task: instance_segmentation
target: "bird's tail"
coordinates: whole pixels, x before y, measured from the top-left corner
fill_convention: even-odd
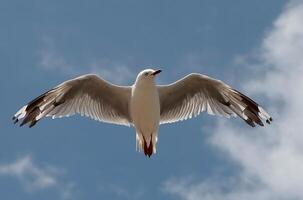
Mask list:
[[[150,137],[146,138],[144,135],[136,133],[136,146],[138,151],[140,152],[144,152],[145,156],[151,157],[152,154],[156,153],[156,150],[157,136],[154,135],[156,134],[151,134]]]
[[[145,139],[144,140],[144,153],[145,155],[150,157],[153,153],[153,144],[151,139],[149,145],[147,143]]]

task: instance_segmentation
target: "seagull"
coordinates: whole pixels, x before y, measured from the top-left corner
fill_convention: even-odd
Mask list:
[[[161,124],[177,122],[195,117],[205,110],[209,114],[227,117],[238,116],[242,119],[249,125],[253,127],[257,124],[264,127],[263,120],[270,124],[273,120],[266,111],[254,101],[250,98],[221,81],[199,73],[192,73],[177,81],[168,85],[156,85],[155,78],[162,70],[146,69],[138,74],[133,86],[119,86],[106,81],[95,74],[87,74],[64,82],[34,99],[20,109],[13,117],[14,124],[21,120],[20,126],[27,124],[32,127],[40,120],[45,117],[59,118],[66,117],[78,114],[103,122],[129,126],[134,126],[136,133],[136,149],[149,157],[156,152],[156,146],[158,139],[158,129]]]

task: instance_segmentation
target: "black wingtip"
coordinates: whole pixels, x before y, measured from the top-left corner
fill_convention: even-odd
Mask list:
[[[21,127],[27,123],[23,120],[21,124],[18,126]]]
[[[14,124],[17,124],[19,121],[18,117],[14,116],[12,118]]]
[[[271,123],[273,120],[271,117],[270,118],[266,120],[267,125],[268,124],[272,124]]]
[[[246,123],[252,127],[255,127],[256,126],[252,120],[250,119],[245,120]]]
[[[29,128],[31,128],[36,125],[36,124],[38,120],[34,120],[30,123]]]
[[[265,124],[261,121],[256,121],[258,125],[259,125],[263,127],[264,125]]]
[[[14,118],[16,119],[12,119],[14,120],[14,124],[18,123],[19,119],[18,118]]]

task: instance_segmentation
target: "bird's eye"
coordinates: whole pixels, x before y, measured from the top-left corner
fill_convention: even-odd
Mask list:
[[[145,72],[144,75],[147,76],[148,74],[148,72]]]

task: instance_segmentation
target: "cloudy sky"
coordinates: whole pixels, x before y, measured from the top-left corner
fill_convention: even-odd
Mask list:
[[[203,0],[177,1],[173,0],[151,1],[140,0],[120,1],[53,1],[41,0],[15,1],[1,0],[0,5],[0,76],[1,101],[0,129],[0,198],[12,200],[43,199],[48,200],[107,199],[152,200],[156,199],[205,200],[273,200],[303,200],[303,124],[303,25],[303,0],[297,0],[237,0],[233,1]],[[86,73],[96,73],[113,83],[131,85],[137,73],[147,66],[157,66],[164,70],[158,78],[158,83],[168,83],[191,72],[200,72],[222,80],[255,99],[273,116],[274,122],[271,126],[251,128],[237,118],[229,120],[203,114],[197,118],[180,123],[161,126],[159,133],[158,153],[149,159],[135,151],[135,130],[126,127],[101,123],[77,116],[58,120],[45,119],[32,129],[13,126],[11,116],[22,106],[36,96],[65,80]]]

